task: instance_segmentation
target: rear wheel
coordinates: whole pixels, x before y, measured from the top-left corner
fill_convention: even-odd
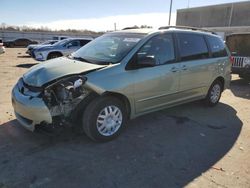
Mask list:
[[[119,99],[112,97],[106,96],[108,97],[101,97],[96,99],[89,104],[84,111],[83,115],[82,124],[84,131],[88,137],[95,141],[99,141],[103,142],[111,140],[118,136],[121,132],[125,125],[127,120],[127,112],[125,106]]]
[[[63,56],[61,55],[63,54],[59,53],[55,52],[57,53],[50,53],[47,58],[47,60],[52,59],[59,57]]]
[[[219,102],[221,95],[221,94],[223,90],[222,84],[219,80],[215,80],[217,81],[214,81],[212,85],[211,85],[209,90],[205,99],[205,104],[208,106],[214,106]]]

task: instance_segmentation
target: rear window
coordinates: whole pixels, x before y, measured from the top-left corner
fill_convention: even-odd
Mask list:
[[[206,37],[208,41],[208,43],[212,53],[212,57],[216,58],[217,57],[223,57],[228,56],[226,49],[226,47],[224,43],[221,38],[210,36],[206,36]]]
[[[83,46],[90,42],[92,40],[80,40],[81,46]]]
[[[179,49],[182,62],[183,61],[195,60],[208,58],[209,56],[208,48],[205,41],[203,36],[201,35],[186,33],[180,33],[178,34],[177,34]]]

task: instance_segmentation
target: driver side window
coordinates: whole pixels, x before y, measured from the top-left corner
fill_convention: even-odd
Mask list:
[[[173,41],[172,35],[168,34],[163,34],[165,35],[159,35],[154,37],[147,42],[137,53],[137,64],[140,66],[156,66],[165,64],[170,63],[175,61],[175,57]]]
[[[69,42],[66,46],[69,48],[76,47],[80,46],[80,41],[75,41],[77,40]]]

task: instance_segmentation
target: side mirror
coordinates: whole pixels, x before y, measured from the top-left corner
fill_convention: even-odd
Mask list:
[[[138,57],[137,60],[137,65],[140,67],[154,67],[156,65],[156,61],[154,57],[155,56],[148,56],[144,57]]]

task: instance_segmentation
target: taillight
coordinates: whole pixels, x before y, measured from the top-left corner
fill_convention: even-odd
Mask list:
[[[234,57],[232,56],[230,56],[230,61],[232,65],[234,62]]]

